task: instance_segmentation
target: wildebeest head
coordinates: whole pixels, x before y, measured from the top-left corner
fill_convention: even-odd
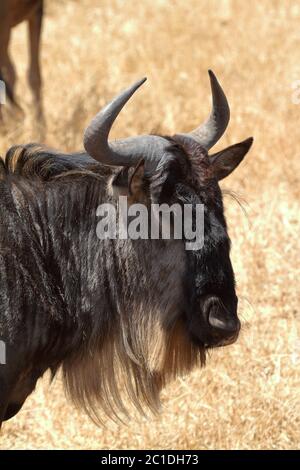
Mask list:
[[[234,275],[230,259],[230,241],[228,236],[219,181],[231,173],[242,160],[252,144],[251,138],[211,155],[207,152],[222,135],[229,121],[229,107],[225,96],[214,75],[210,72],[214,108],[207,122],[189,134],[177,134],[172,137],[149,135],[108,142],[109,131],[119,112],[144,79],[123,92],[92,120],[85,133],[84,146],[90,157],[111,167],[99,165],[96,176],[90,168],[91,160],[86,154],[74,155],[51,154],[34,146],[14,149],[9,153],[11,168],[17,168],[20,176],[29,161],[37,165],[27,165],[26,178],[16,183],[24,202],[23,224],[26,224],[27,206],[30,210],[26,232],[32,230],[31,216],[38,206],[37,228],[40,223],[40,214],[45,220],[41,232],[45,229],[48,248],[42,251],[40,264],[46,262],[51,287],[54,278],[54,296],[47,281],[40,282],[39,271],[33,264],[34,256],[23,258],[24,248],[19,257],[26,262],[41,295],[40,308],[35,295],[34,309],[39,311],[39,330],[47,340],[32,362],[38,370],[30,370],[20,377],[9,399],[4,420],[13,415],[34,387],[37,377],[49,368],[55,371],[62,364],[65,384],[75,402],[83,406],[94,419],[97,415],[96,405],[100,403],[109,415],[113,409],[124,409],[119,391],[121,382],[132,402],[140,409],[142,405],[155,409],[159,400],[159,392],[168,380],[204,361],[206,348],[229,344],[236,340],[240,327],[237,310]],[[96,236],[96,208],[100,202],[112,202],[116,207],[119,195],[127,195],[130,206],[138,202],[150,209],[154,204],[184,207],[189,205],[193,230],[197,220],[197,205],[204,206],[204,243],[195,249],[185,249],[190,241],[183,229],[183,238],[139,240],[98,240]],[[54,298],[53,323],[44,325],[42,312],[49,310],[44,301]],[[27,182],[34,169],[34,177],[51,180],[43,186],[40,182]],[[61,277],[63,287],[55,286]],[[66,178],[58,174],[65,168]],[[170,226],[175,225],[175,218],[170,218]],[[27,319],[37,316],[28,313]],[[61,210],[57,218],[57,206]]]
[[[232,343],[237,339],[240,328],[240,322],[237,315],[237,302],[234,275],[230,259],[230,241],[228,236],[219,181],[231,173],[240,164],[252,143],[252,138],[231,146],[215,154],[208,155],[208,151],[222,135],[226,128],[229,120],[229,107],[225,95],[214,74],[209,70],[213,101],[213,108],[210,116],[204,124],[188,134],[177,134],[171,138],[153,135],[135,137],[108,143],[108,137],[111,126],[123,106],[136,90],[146,80],[142,80],[123,92],[95,117],[85,132],[84,142],[86,151],[96,159],[106,164],[124,166],[113,179],[112,186],[117,194],[127,194],[131,201],[146,204],[191,205],[193,224],[195,220],[195,209],[198,204],[204,205],[204,242],[199,249],[186,250],[181,268],[181,276],[183,291],[183,299],[181,311],[191,337],[196,344],[202,348],[220,346]],[[163,246],[162,250],[173,250],[172,241]]]

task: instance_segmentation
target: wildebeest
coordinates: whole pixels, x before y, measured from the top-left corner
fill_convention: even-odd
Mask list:
[[[218,182],[232,172],[243,159],[252,144],[252,137],[209,156],[208,151],[222,135],[229,121],[229,107],[225,96],[214,74],[210,71],[213,105],[211,115],[204,124],[188,134],[177,134],[172,137],[146,135],[109,142],[108,137],[112,125],[124,105],[143,82],[138,82],[113,99],[91,122],[85,132],[84,141],[85,152],[62,154],[34,144],[14,147],[9,150],[1,168],[0,191],[0,339],[6,344],[6,365],[0,365],[0,421],[7,420],[17,413],[41,376],[48,370],[54,375],[61,366],[66,388],[76,404],[81,405],[93,420],[98,421],[98,404],[111,416],[126,411],[124,396],[140,410],[147,408],[155,410],[159,403],[159,392],[169,380],[205,362],[206,351],[211,348],[230,344],[236,340],[240,330],[234,274],[230,259],[230,244],[223,208],[222,195]],[[155,203],[204,204],[204,245],[200,250],[185,251],[184,239],[111,239],[101,240],[96,237],[97,209],[100,203],[109,202],[117,207],[119,193],[148,205]]]
[[[42,26],[43,10],[43,0],[1,0],[0,5],[0,79],[4,81],[6,85],[6,93],[8,98],[15,107],[21,109],[16,100],[14,91],[16,79],[16,75],[14,66],[9,54],[9,44],[12,28],[25,20],[28,21],[29,31],[30,57],[30,61],[28,73],[28,79],[33,95],[36,107],[36,113],[40,123],[43,119],[43,111],[41,93],[41,89],[40,54],[40,43]]]

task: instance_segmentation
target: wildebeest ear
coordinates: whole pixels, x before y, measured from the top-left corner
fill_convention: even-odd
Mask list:
[[[109,184],[109,189],[112,194],[116,197],[121,196],[128,196],[129,192],[128,186],[129,178],[129,173],[130,167],[124,167],[115,174],[112,178]]]
[[[144,174],[145,176],[144,160],[140,160],[136,167],[126,167],[119,171],[113,178],[111,183],[112,191],[115,196],[129,196],[129,204],[141,202],[145,203],[147,198],[147,192],[145,186],[145,181]]]
[[[240,163],[243,159],[246,154],[249,150],[253,142],[253,138],[251,137],[241,142],[228,147],[225,149],[210,156],[211,167],[213,171],[214,176],[219,180],[221,180],[230,174]]]
[[[129,204],[138,203],[147,204],[149,201],[149,195],[146,178],[145,177],[145,163],[142,158],[132,172],[131,169],[130,176],[128,186],[129,192],[129,196],[128,200]]]

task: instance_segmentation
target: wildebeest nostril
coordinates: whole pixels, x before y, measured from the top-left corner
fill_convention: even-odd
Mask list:
[[[227,333],[233,333],[239,331],[240,326],[240,322],[236,317],[230,318],[228,312],[224,313],[223,309],[218,305],[212,305],[209,310],[208,317],[208,322],[211,327],[221,330]]]

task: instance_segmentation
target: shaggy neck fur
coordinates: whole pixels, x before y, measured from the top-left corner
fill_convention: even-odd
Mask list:
[[[19,260],[25,259],[27,274],[24,278],[26,282],[17,286],[23,299],[28,297],[25,307],[19,306],[18,318],[20,325],[25,323],[27,339],[31,352],[28,356],[33,363],[39,362],[41,371],[50,368],[54,371],[62,364],[65,385],[74,401],[85,409],[92,419],[99,421],[99,404],[110,417],[126,412],[128,402],[133,403],[141,412],[145,407],[155,411],[159,404],[159,391],[171,379],[190,370],[193,366],[204,362],[204,352],[191,342],[181,317],[182,301],[182,276],[185,270],[185,257],[182,241],[144,240],[99,240],[96,235],[96,209],[101,202],[114,202],[107,195],[106,188],[108,175],[84,175],[60,178],[45,185],[35,181],[20,181],[1,182],[1,187],[11,208],[13,223],[19,226],[19,237],[13,234]],[[38,286],[39,298],[33,295]],[[31,302],[35,303],[35,308],[30,307]]]

